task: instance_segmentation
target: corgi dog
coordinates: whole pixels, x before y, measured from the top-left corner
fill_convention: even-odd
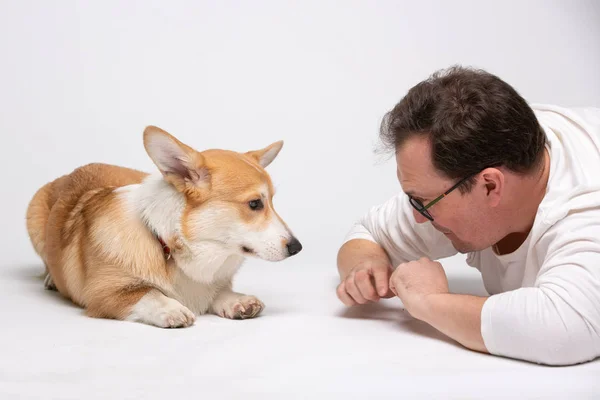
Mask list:
[[[26,217],[28,234],[35,250],[46,265],[45,285],[85,309],[87,316],[137,322],[165,328],[185,327],[193,325],[197,316],[208,313],[231,319],[254,318],[266,307],[257,297],[236,292],[232,289],[232,280],[245,258],[249,256],[275,262],[300,253],[302,245],[273,207],[274,188],[266,168],[280,152],[283,142],[276,142],[265,148],[241,153],[216,148],[198,152],[159,127],[149,126],[143,132],[143,147],[159,171],[154,174],[107,164],[88,164],[47,184],[36,192],[29,204]]]

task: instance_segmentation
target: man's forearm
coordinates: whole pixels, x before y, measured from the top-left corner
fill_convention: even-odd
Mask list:
[[[339,274],[341,279],[344,279],[349,272],[356,266],[368,261],[368,262],[379,263],[389,265],[390,261],[385,251],[380,245],[365,239],[354,239],[345,243],[339,250],[337,258],[337,265]]]
[[[445,293],[447,294],[432,294],[425,297],[423,302],[419,305],[419,310],[415,310],[415,317],[426,322],[446,335],[462,344],[464,346],[475,351],[488,352],[485,346],[481,333],[481,312],[487,297],[482,297],[467,295]]]

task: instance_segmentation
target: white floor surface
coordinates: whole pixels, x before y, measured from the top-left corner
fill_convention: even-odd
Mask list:
[[[345,308],[335,297],[336,274],[333,263],[306,266],[299,257],[281,264],[252,261],[245,265],[236,279],[236,289],[257,296],[267,304],[264,313],[255,320],[233,321],[209,315],[199,317],[194,326],[185,329],[167,330],[135,323],[93,319],[55,293],[43,289],[40,265],[6,266],[0,270],[0,399],[148,399],[187,396],[204,399],[306,399],[310,398],[343,399],[373,398],[438,399],[585,399],[600,398],[600,361],[569,367],[549,367],[472,352],[458,345],[427,325],[406,315],[397,299],[350,309]],[[463,263],[460,257],[444,261],[452,291],[476,294],[485,294],[478,273]]]

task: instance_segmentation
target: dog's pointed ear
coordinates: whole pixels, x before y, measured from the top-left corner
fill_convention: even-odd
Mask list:
[[[264,168],[266,167],[273,161],[280,151],[283,145],[283,141],[281,140],[276,142],[275,142],[268,146],[262,149],[247,152],[246,154],[252,157]]]
[[[190,147],[183,143],[167,132],[155,126],[149,126],[145,128],[143,136],[144,146],[148,154],[161,173],[167,178],[179,180],[183,183],[188,183],[198,186],[208,183],[209,177],[208,170],[206,169],[202,155]]]

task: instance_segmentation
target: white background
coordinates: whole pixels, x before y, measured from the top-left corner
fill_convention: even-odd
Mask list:
[[[413,1],[168,1],[0,1],[0,161],[3,173],[1,219],[2,279],[0,283],[0,336],[0,393],[11,396],[123,396],[135,386],[146,395],[211,390],[225,394],[291,393],[376,394],[380,397],[431,391],[442,397],[524,395],[546,391],[559,397],[569,394],[589,395],[599,372],[598,362],[564,372],[467,352],[416,321],[404,324],[396,308],[362,308],[359,319],[334,319],[345,312],[334,297],[336,252],[352,222],[371,206],[385,200],[398,190],[393,159],[381,159],[374,154],[380,119],[413,85],[436,70],[455,64],[472,65],[493,72],[514,86],[529,102],[600,106],[600,4],[594,1],[417,2]],[[286,145],[269,169],[278,190],[274,205],[305,246],[301,254],[276,266],[251,261],[239,276],[239,285],[268,300],[265,318],[235,324],[208,316],[188,330],[169,332],[84,318],[79,311],[41,288],[41,263],[27,239],[24,216],[28,201],[39,186],[87,162],[106,162],[152,171],[154,167],[142,147],[142,130],[150,123],[161,127],[198,150],[217,147],[243,151],[260,148],[282,138]],[[456,257],[446,263],[453,290],[481,291],[479,279]],[[573,376],[575,387],[553,377],[558,374]],[[206,346],[190,345],[190,337],[211,345],[209,354]],[[202,384],[207,376],[221,376],[224,380]],[[459,378],[457,367],[475,379]],[[498,386],[497,373],[506,384]]]

